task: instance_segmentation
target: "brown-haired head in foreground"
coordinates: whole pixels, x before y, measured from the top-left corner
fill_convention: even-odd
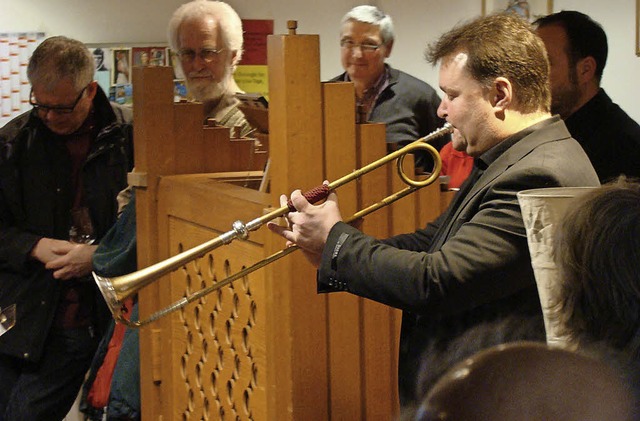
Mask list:
[[[474,421],[487,420],[499,421],[514,420],[526,421],[553,420],[576,421],[624,421],[634,419],[634,394],[617,370],[604,361],[566,350],[550,347],[544,344],[529,342],[519,342],[494,347],[476,354],[453,368],[438,381],[415,416],[415,421],[456,420]]]

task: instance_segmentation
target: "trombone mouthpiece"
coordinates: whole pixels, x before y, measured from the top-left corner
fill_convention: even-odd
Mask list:
[[[443,126],[433,131],[422,138],[418,139],[420,140],[418,141],[429,142],[447,134],[449,134],[453,133],[454,128],[453,127],[450,123],[446,122],[445,122]]]
[[[443,134],[449,134],[453,132],[453,127],[450,123],[446,122],[445,122],[441,129],[437,130],[438,131],[442,131]]]

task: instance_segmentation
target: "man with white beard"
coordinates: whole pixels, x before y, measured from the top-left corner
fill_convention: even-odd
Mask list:
[[[235,95],[240,90],[232,77],[243,51],[243,40],[242,23],[236,12],[225,2],[206,0],[194,0],[179,7],[174,13],[169,23],[168,36],[170,47],[178,58],[178,64],[184,75],[189,94],[195,100],[204,103],[205,118],[213,118],[221,125],[231,128],[240,127],[240,137],[246,137],[253,129],[238,106],[240,102]],[[81,410],[90,420],[115,419],[140,420],[141,414],[138,339],[137,335],[128,330],[126,339],[122,339],[120,352],[112,353],[111,341],[115,327],[101,344],[85,385],[81,402]],[[122,213],[114,230],[108,232],[109,238],[95,254],[94,267],[97,273],[109,276],[126,274],[136,269],[135,206],[135,196],[131,196],[132,189],[128,187],[118,197]],[[103,368],[115,358],[117,363],[110,380],[105,378]],[[103,381],[108,382],[107,396],[100,400],[98,390]],[[133,318],[137,317],[137,302],[130,311]]]
[[[243,33],[241,20],[232,7],[222,1],[194,0],[180,6],[174,13],[169,23],[168,36],[170,47],[177,57],[179,65],[184,74],[189,95],[195,100],[203,103],[206,118],[213,118],[221,125],[232,128],[240,126],[240,136],[245,136],[253,130],[238,107],[239,101],[234,94],[241,92],[232,75],[243,54]]]

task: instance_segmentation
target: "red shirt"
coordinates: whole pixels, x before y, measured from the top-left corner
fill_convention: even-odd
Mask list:
[[[460,186],[469,175],[473,167],[473,158],[464,152],[453,149],[451,142],[449,142],[441,149],[440,154],[442,161],[442,167],[441,174],[450,176],[450,180],[448,186],[450,188],[459,188]]]

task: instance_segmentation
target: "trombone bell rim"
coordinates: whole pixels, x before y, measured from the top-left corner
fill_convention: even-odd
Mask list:
[[[100,276],[94,272],[92,272],[93,277],[108,307],[114,318],[118,319],[122,319],[122,310],[123,304],[120,300],[112,283],[110,278]]]

